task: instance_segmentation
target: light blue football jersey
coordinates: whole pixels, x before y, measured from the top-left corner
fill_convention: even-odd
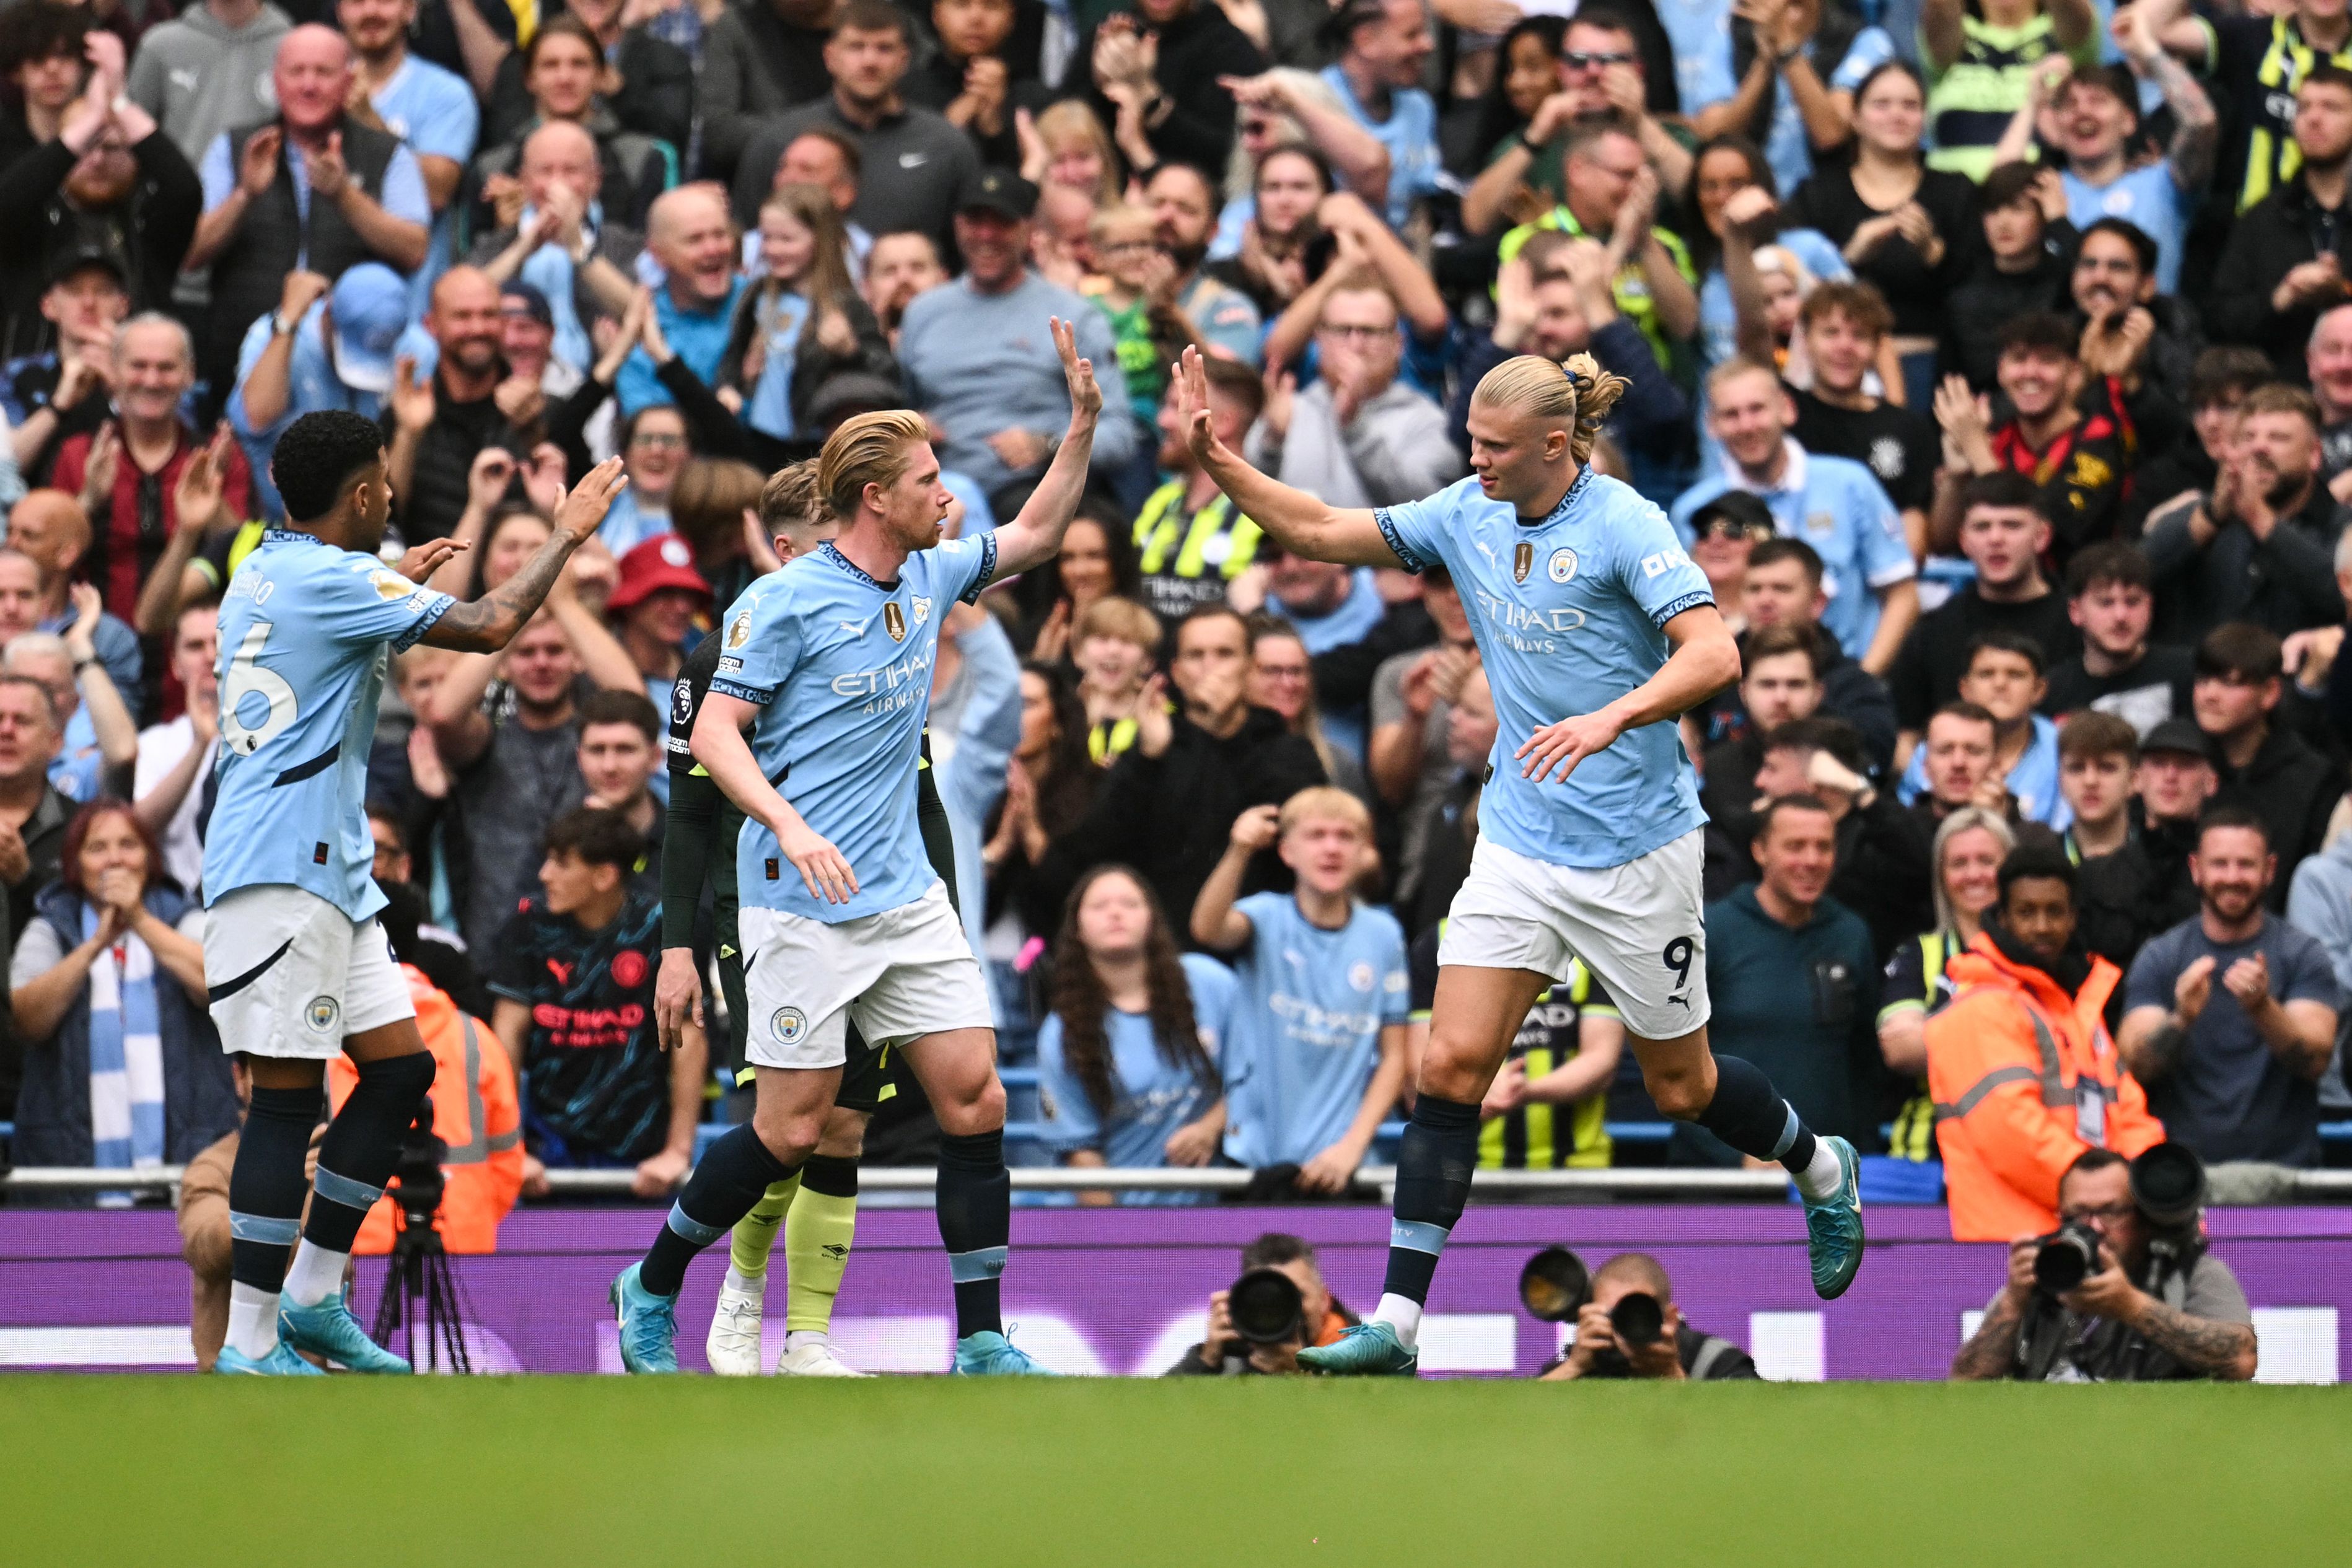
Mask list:
[[[1485,497],[1473,476],[1423,500],[1377,510],[1374,517],[1394,553],[1412,571],[1443,562],[1461,593],[1493,694],[1500,727],[1481,810],[1481,832],[1516,853],[1556,865],[1597,869],[1624,864],[1703,825],[1693,769],[1671,720],[1630,730],[1604,752],[1584,758],[1564,784],[1555,775],[1541,786],[1523,778],[1515,753],[1538,727],[1596,710],[1653,678],[1672,652],[1662,629],[1675,615],[1714,601],[1707,580],[1686,555],[1664,513],[1629,486],[1586,467],[1558,505],[1538,523],[1525,523],[1510,504]]]
[[[896,582],[883,585],[827,543],[753,583],[727,612],[720,657],[709,689],[763,707],[751,734],[751,748],[764,774],[813,829],[843,853],[860,886],[849,902],[835,905],[812,896],[765,824],[748,819],[739,840],[738,868],[741,903],[837,925],[913,903],[937,879],[923,849],[916,815],[917,773],[940,622],[952,603],[975,599],[994,574],[996,544],[993,531],[951,540],[908,558]]]
[[[386,904],[372,875],[374,845],[364,810],[366,771],[388,656],[418,642],[456,601],[448,595],[418,587],[371,555],[341,549],[299,531],[270,529],[230,580],[219,613],[220,735],[216,801],[205,841],[203,881],[207,906],[241,887],[291,883],[333,903],[356,922]]]
[[[1410,989],[1406,946],[1400,924],[1385,910],[1358,904],[1344,927],[1329,931],[1307,921],[1292,894],[1268,892],[1241,899],[1234,907],[1252,922],[1251,942],[1234,957],[1242,999],[1232,1014],[1223,1061],[1228,1112],[1226,1155],[1254,1168],[1286,1163],[1304,1164],[1345,1134],[1359,1112],[1379,1062],[1381,1031],[1410,1018]]]

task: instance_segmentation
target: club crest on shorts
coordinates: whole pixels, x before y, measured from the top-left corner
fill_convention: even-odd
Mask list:
[[[306,1023],[314,1032],[326,1033],[333,1028],[340,1016],[339,1006],[333,998],[322,995],[312,999],[307,1006],[304,1015]]]
[[[1515,582],[1523,584],[1528,579],[1532,569],[1534,558],[1534,549],[1531,543],[1521,541],[1515,546],[1513,573]]]
[[[1548,575],[1554,583],[1564,584],[1573,580],[1578,565],[1578,558],[1573,549],[1564,549],[1554,551],[1548,563]]]
[[[797,1045],[804,1036],[808,1026],[805,1015],[799,1009],[788,1006],[780,1009],[772,1015],[771,1022],[772,1035],[778,1044],[789,1047]]]
[[[906,616],[900,606],[893,600],[883,605],[883,617],[886,629],[894,642],[903,642],[907,634],[908,627]]]

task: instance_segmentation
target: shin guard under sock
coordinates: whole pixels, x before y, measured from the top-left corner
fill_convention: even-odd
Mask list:
[[[789,1179],[795,1172],[769,1151],[751,1124],[740,1124],[710,1145],[677,1199],[642,1264],[638,1283],[656,1295],[676,1295],[682,1286],[686,1268],[695,1255],[725,1234],[757,1205],[771,1186]]]
[[[304,1171],[309,1142],[325,1105],[323,1088],[275,1089],[254,1087],[232,1169],[229,1195],[233,1281],[273,1298],[281,1291],[290,1249],[299,1237],[305,1192]]]
[[[1424,1302],[1444,1244],[1465,1206],[1476,1157],[1479,1105],[1421,1093],[1399,1145],[1391,1244],[1383,1289],[1384,1309],[1391,1297],[1416,1307]],[[1409,1344],[1417,1323],[1390,1320]],[[1418,1312],[1398,1313],[1418,1320]]]
[[[937,1209],[939,1228],[950,1260],[955,1299],[958,1339],[983,1332],[1003,1333],[1000,1283],[1009,1252],[1010,1176],[1003,1159],[1002,1129],[977,1134],[942,1137],[938,1172]]]

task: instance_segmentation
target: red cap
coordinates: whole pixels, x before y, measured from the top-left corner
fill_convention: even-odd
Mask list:
[[[619,581],[604,606],[609,613],[625,612],[657,591],[685,589],[709,601],[714,591],[694,567],[691,548],[676,533],[667,533],[639,543],[618,561]]]

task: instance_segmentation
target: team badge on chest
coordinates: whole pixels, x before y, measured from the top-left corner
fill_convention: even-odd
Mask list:
[[[887,601],[883,607],[883,617],[886,629],[894,642],[904,642],[908,632],[907,619],[904,612],[897,601]]]

